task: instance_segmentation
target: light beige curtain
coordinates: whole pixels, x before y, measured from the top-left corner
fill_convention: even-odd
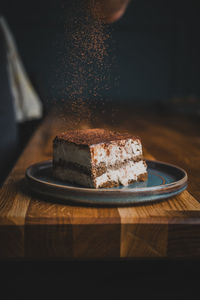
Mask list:
[[[23,122],[29,120],[41,118],[42,114],[42,104],[27,75],[17,50],[16,44],[8,25],[5,19],[0,16],[0,29],[3,33],[7,51],[8,67],[8,74],[11,91],[13,96],[16,119],[19,122]]]

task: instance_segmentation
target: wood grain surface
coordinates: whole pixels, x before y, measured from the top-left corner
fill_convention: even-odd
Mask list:
[[[126,112],[120,111],[120,121],[113,125],[109,117],[97,118],[91,123],[83,122],[75,126],[69,113],[64,120],[52,114],[48,116],[34,134],[2,187],[0,191],[0,258],[40,259],[59,258],[73,259],[114,258],[155,257],[169,258],[184,257],[200,257],[200,149],[199,120],[187,117],[162,115],[155,113],[133,112]],[[69,203],[63,205],[61,200],[51,199],[33,194],[28,188],[24,177],[26,168],[34,163],[50,159],[52,155],[52,140],[56,134],[73,127],[103,127],[128,130],[141,137],[143,142],[145,158],[158,160],[179,165],[187,171],[189,179],[188,189],[178,196],[170,199],[149,204],[137,205],[129,207],[92,207]]]

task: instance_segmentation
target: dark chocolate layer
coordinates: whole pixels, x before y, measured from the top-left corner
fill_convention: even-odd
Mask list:
[[[53,167],[60,166],[58,167],[62,167],[66,169],[76,170],[77,171],[85,174],[89,176],[91,176],[92,172],[91,173],[91,168],[88,167],[88,168],[79,164],[70,162],[62,161],[64,160],[59,159],[57,162],[53,161]]]
[[[104,129],[86,129],[84,130],[76,130],[68,131],[57,136],[54,140],[54,144],[55,144],[60,141],[61,142],[66,142],[73,143],[79,145],[87,145],[89,146],[94,144],[105,143],[109,143],[112,141],[116,141],[128,139],[130,138],[134,140],[139,139],[139,137],[136,137],[131,134],[127,132],[117,132]]]

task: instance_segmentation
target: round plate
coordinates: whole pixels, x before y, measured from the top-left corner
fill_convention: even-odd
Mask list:
[[[86,188],[78,185],[60,181],[60,180],[54,178],[52,172],[52,161],[46,161],[32,165],[26,171],[26,178],[27,178],[31,189],[40,194],[51,196],[55,198],[62,199],[64,201],[68,200],[96,205],[123,205],[139,203],[158,200],[168,198],[176,195],[182,192],[187,186],[187,173],[182,169],[174,165],[156,161],[146,160],[148,168],[148,180],[144,182],[137,182],[128,186],[121,186],[113,188],[104,188],[100,189]]]

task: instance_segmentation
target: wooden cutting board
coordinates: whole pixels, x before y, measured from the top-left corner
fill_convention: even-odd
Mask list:
[[[28,188],[24,177],[26,168],[30,165],[37,162],[50,159],[52,155],[52,140],[56,133],[71,128],[70,117],[64,122],[52,115],[46,118],[33,136],[0,190],[0,258],[18,258],[22,259],[33,258],[56,259],[54,258],[81,259],[105,258],[114,259],[142,257],[149,258],[153,257],[166,258],[185,257],[189,258],[200,257],[200,148],[199,123],[190,118],[161,116],[154,114],[133,114],[123,117],[123,122],[114,126],[105,119],[103,123],[104,127],[119,129],[127,129],[142,138],[145,158],[155,159],[178,165],[187,171],[189,178],[189,184],[188,189],[178,196],[167,200],[144,205],[140,205],[129,207],[95,207],[67,204],[33,194]],[[103,127],[100,119],[91,124],[81,124],[81,128],[88,127]]]

